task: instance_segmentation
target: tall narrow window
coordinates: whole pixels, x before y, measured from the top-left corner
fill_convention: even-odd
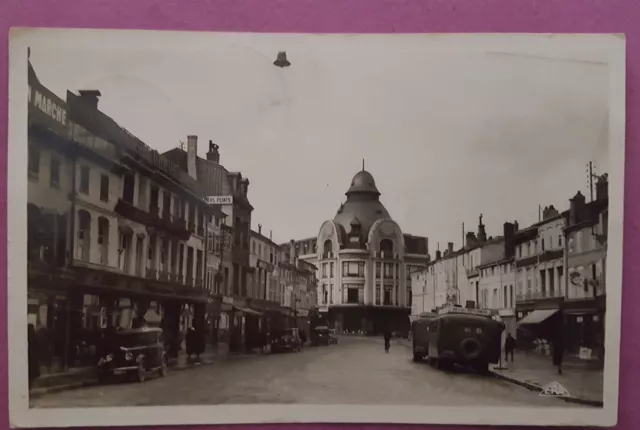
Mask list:
[[[53,157],[52,157],[50,161],[50,186],[53,187],[58,188],[60,185],[60,162],[57,158]]]
[[[148,179],[143,176],[139,176],[138,185],[138,207],[145,209],[148,207],[147,201],[148,189]],[[133,192],[131,197],[133,201]]]
[[[84,261],[89,261],[90,255],[90,242],[91,220],[91,216],[88,212],[84,210],[80,210],[78,213],[78,229],[77,258]]]
[[[108,219],[103,217],[98,217],[98,246],[100,259],[100,264],[107,265],[108,263],[109,241],[109,232],[110,228]]]
[[[101,175],[100,189],[100,200],[106,202],[109,200],[109,176],[105,174]]]
[[[145,274],[143,272],[144,260],[144,236],[138,236],[136,246],[136,272],[139,277],[141,277]]]
[[[89,167],[85,166],[80,166],[80,175],[79,192],[85,194],[89,194],[90,178],[90,172]]]
[[[40,149],[33,145],[29,145],[28,150],[28,172],[29,176],[36,178],[39,176],[40,166]]]

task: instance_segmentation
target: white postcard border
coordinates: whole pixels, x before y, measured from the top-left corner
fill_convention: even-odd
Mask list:
[[[502,46],[518,46],[519,39],[539,37],[540,46],[559,52],[577,52],[576,42],[586,53],[597,49],[611,53],[609,64],[609,125],[610,159],[611,169],[609,180],[609,244],[607,255],[607,306],[605,335],[604,408],[573,407],[559,404],[558,408],[466,407],[319,405],[246,405],[39,409],[30,409],[28,400],[27,317],[25,310],[27,306],[26,221],[27,183],[25,176],[27,153],[27,47],[46,39],[46,33],[59,35],[65,32],[70,41],[78,38],[75,30],[33,29],[12,29],[10,37],[9,88],[9,114],[7,204],[8,232],[7,326],[8,332],[10,426],[16,427],[116,426],[280,423],[385,423],[430,424],[611,426],[617,424],[619,373],[619,349],[621,317],[621,288],[614,287],[622,285],[625,143],[625,35],[472,35],[438,35],[438,40],[451,40],[455,46],[480,46],[484,43],[500,41]],[[201,37],[204,33],[141,31],[118,31],[120,37],[132,33],[147,44]],[[247,37],[318,37],[310,35],[254,35],[245,33],[234,35],[238,40]],[[414,37],[418,35],[369,35],[365,37]],[[104,37],[97,34],[107,30],[97,30],[93,36]]]

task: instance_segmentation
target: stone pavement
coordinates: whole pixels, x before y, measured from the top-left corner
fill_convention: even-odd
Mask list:
[[[262,355],[252,354],[226,359],[214,365],[196,367],[184,372],[169,372],[166,377],[149,378],[145,383],[117,383],[85,387],[30,399],[30,406],[38,408],[196,405],[249,404],[402,405],[461,406],[568,407],[567,403],[548,397],[544,397],[510,382],[462,369],[452,372],[446,372],[435,369],[426,363],[413,363],[411,351],[394,340],[389,354],[384,351],[382,338],[345,336],[335,345],[304,348],[301,352]]]
[[[567,401],[602,407],[603,397],[603,384],[604,378],[603,371],[585,363],[568,360],[563,363],[562,374],[558,374],[557,369],[553,365],[550,357],[542,356],[532,352],[516,352],[513,362],[506,363],[503,361],[502,365],[507,370],[500,370],[495,367],[491,369],[496,376],[540,393],[547,385],[557,382],[568,391],[569,395],[563,398]]]

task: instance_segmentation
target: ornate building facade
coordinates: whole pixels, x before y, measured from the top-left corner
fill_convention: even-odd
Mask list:
[[[316,265],[318,282],[317,300],[323,321],[341,331],[379,334],[386,330],[399,331],[408,331],[411,305],[411,273],[426,266],[429,260],[427,238],[404,234],[401,228],[393,219],[379,198],[381,194],[372,175],[363,169],[355,175],[346,194],[347,198],[332,220],[327,220],[321,225],[317,238],[301,240],[296,243],[301,258]]]

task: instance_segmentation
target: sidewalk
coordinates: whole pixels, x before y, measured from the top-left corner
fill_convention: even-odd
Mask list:
[[[36,397],[46,394],[69,390],[93,385],[97,384],[97,377],[95,367],[84,367],[82,368],[72,368],[67,372],[41,375],[34,383],[34,387],[29,392],[30,397]],[[222,361],[228,358],[235,359],[242,355],[230,353],[220,353],[214,349],[201,354],[199,361],[193,361],[189,360],[185,352],[181,351],[178,357],[169,360],[169,369],[172,371],[178,371]]]
[[[502,363],[506,370],[497,370],[498,365],[491,366],[491,370],[495,376],[537,392],[541,392],[546,386],[554,382],[558,383],[568,391],[569,396],[558,396],[569,402],[601,407],[603,400],[603,370],[595,369],[588,364],[570,360],[563,363],[562,374],[557,374],[557,368],[553,366],[550,357],[541,356],[535,353],[516,352],[514,362]]]

